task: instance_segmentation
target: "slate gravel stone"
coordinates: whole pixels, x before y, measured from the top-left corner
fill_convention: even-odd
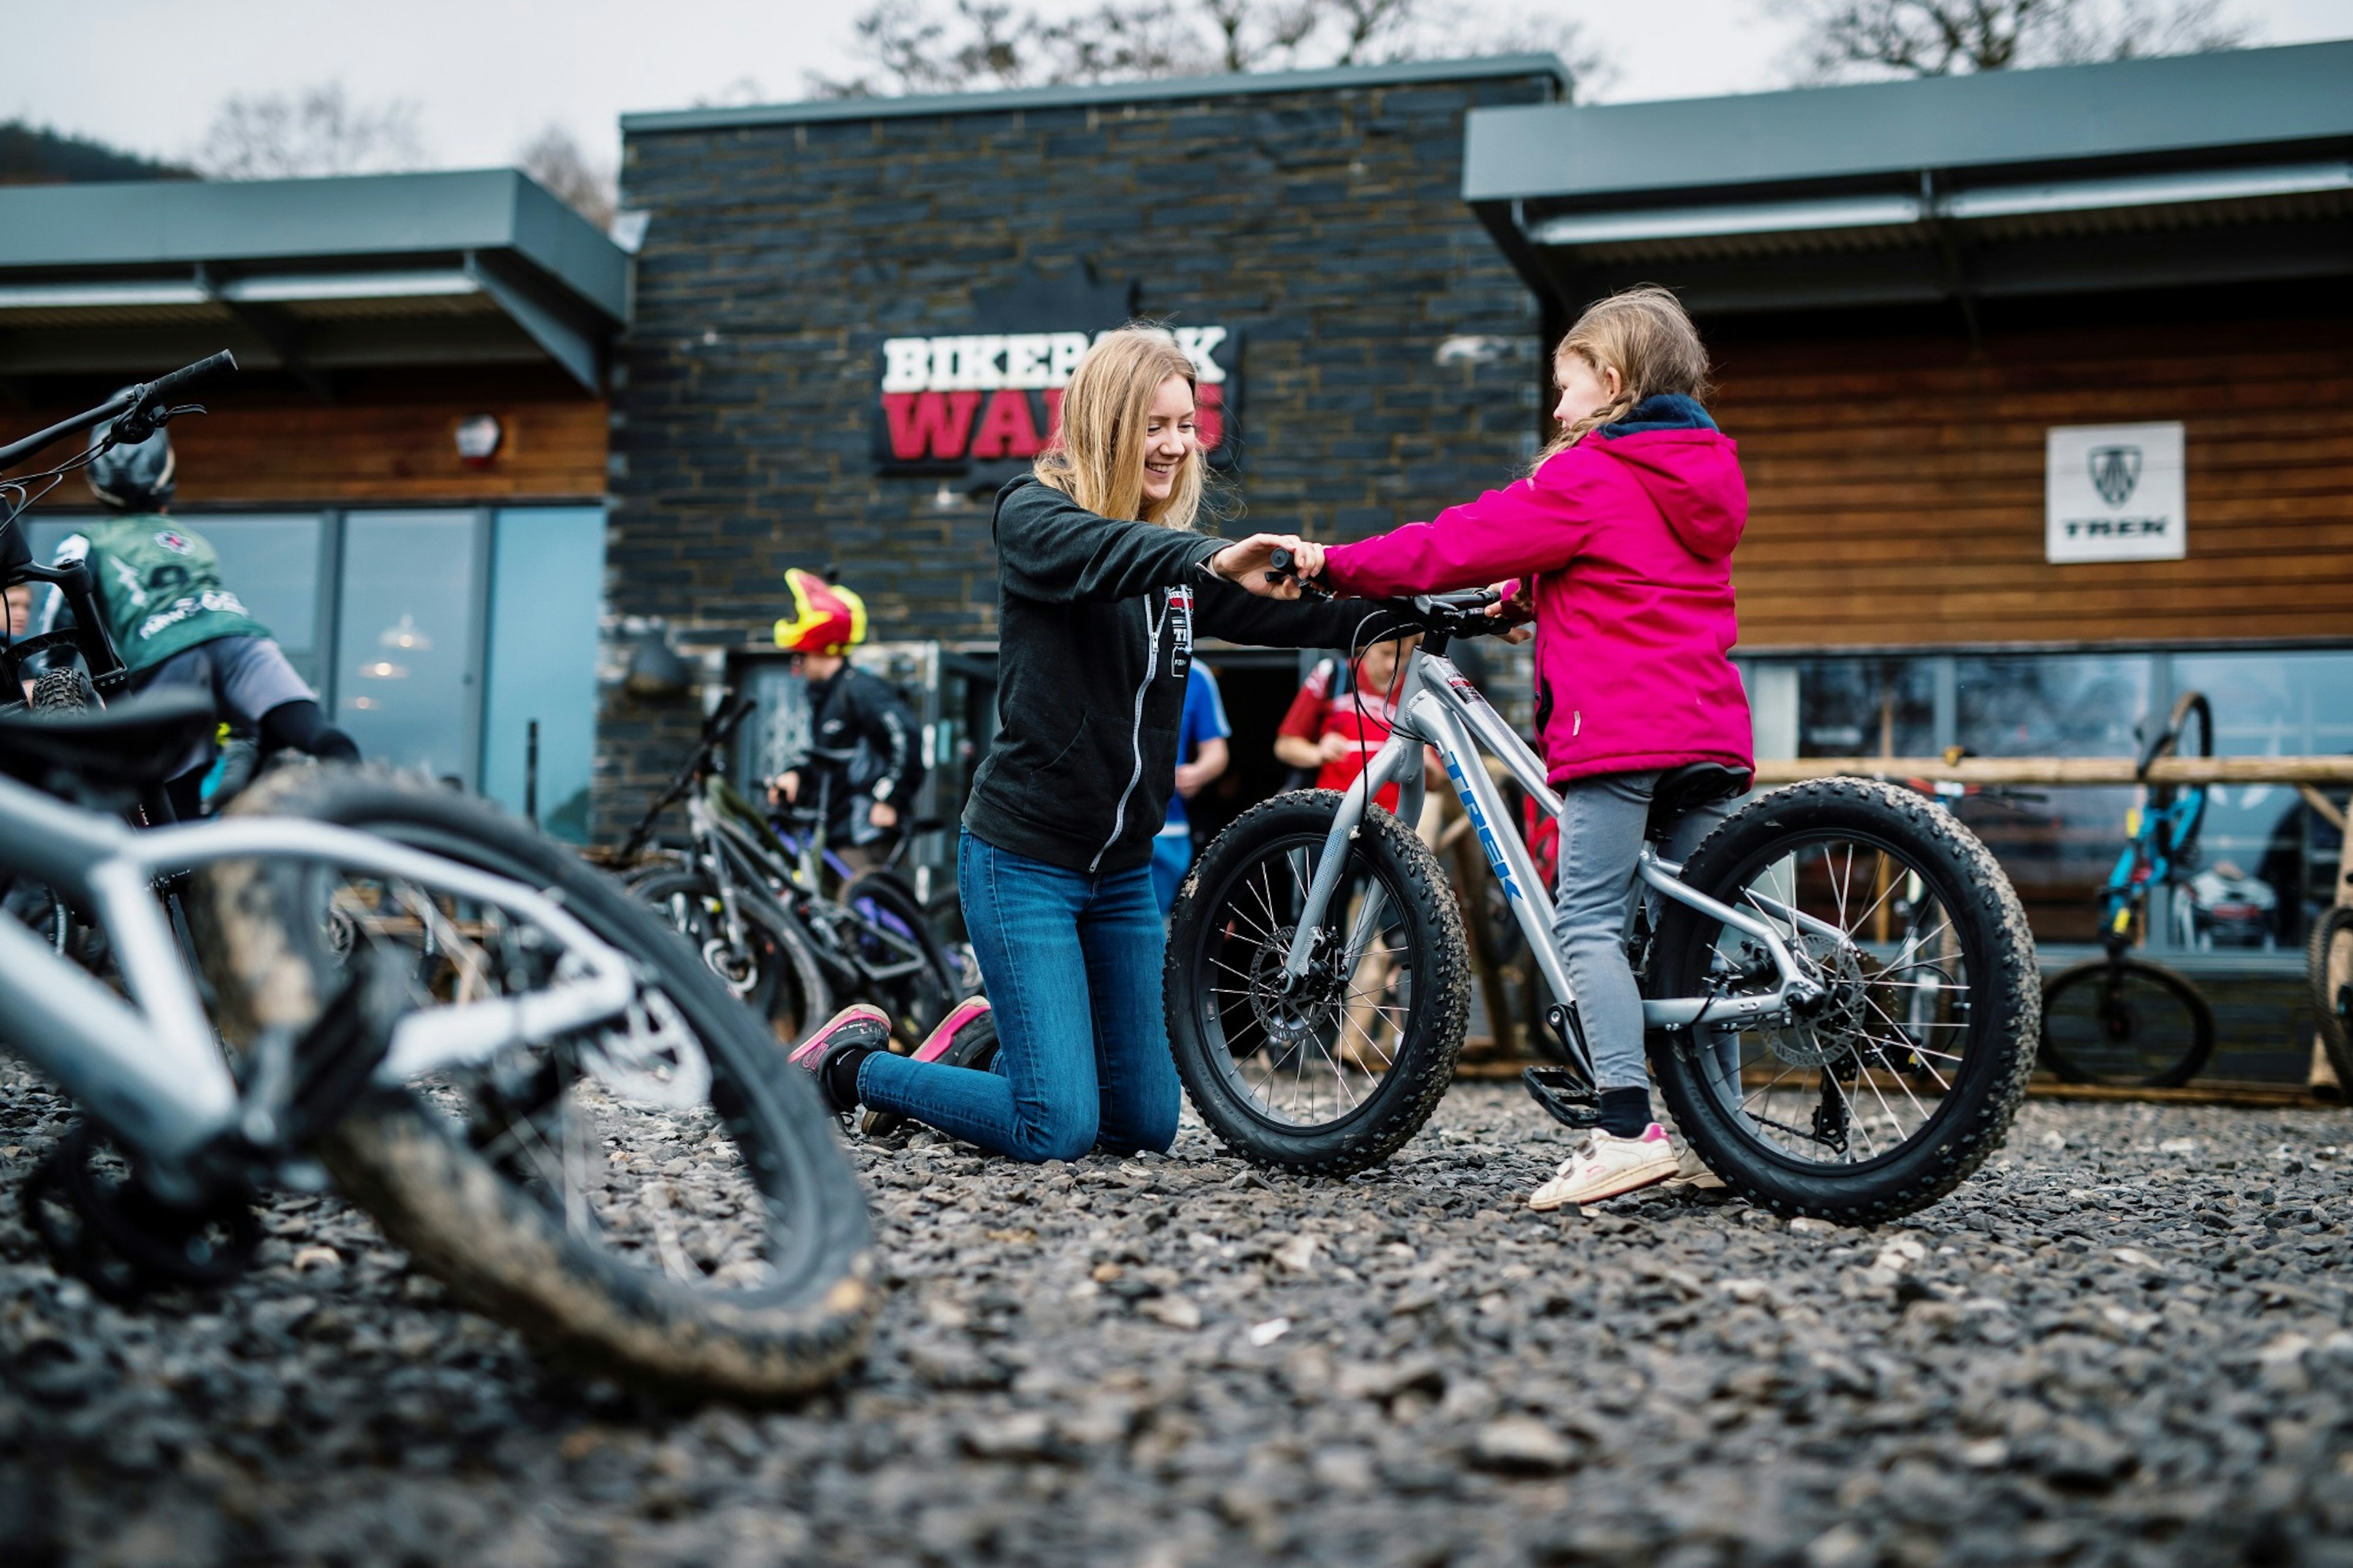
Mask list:
[[[1301,1182],[1242,1170],[1188,1122],[1174,1156],[1014,1166],[924,1134],[851,1147],[871,1190],[893,1296],[870,1360],[835,1391],[792,1409],[666,1408],[533,1355],[514,1334],[459,1310],[340,1200],[288,1194],[269,1207],[261,1268],[233,1289],[115,1310],[53,1272],[12,1202],[0,1210],[0,1563],[763,1563],[796,1562],[1218,1564],[1274,1559],[1352,1564],[2353,1563],[2353,1310],[2348,1292],[2353,1121],[2339,1113],[2030,1103],[2006,1151],[1952,1198],[1903,1224],[1862,1230],[1784,1222],[1713,1192],[1651,1192],[1559,1216],[1523,1209],[1566,1141],[1515,1089],[1464,1083],[1398,1159],[1349,1181]],[[0,1179],[13,1189],[69,1124],[67,1108],[0,1058]]]

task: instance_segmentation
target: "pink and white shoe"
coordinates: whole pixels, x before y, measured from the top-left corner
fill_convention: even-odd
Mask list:
[[[1546,1212],[1571,1203],[1583,1204],[1617,1196],[1670,1179],[1678,1173],[1678,1157],[1664,1128],[1653,1121],[1639,1138],[1626,1138],[1594,1131],[1585,1149],[1562,1162],[1555,1175],[1536,1190],[1528,1202],[1530,1209]]]
[[[827,1069],[848,1048],[864,1052],[886,1047],[892,1033],[889,1017],[878,1008],[867,1004],[856,1004],[844,1008],[809,1036],[789,1055],[788,1061],[813,1073],[824,1102],[837,1114],[846,1114],[857,1109],[854,1096],[845,1104]]]
[[[974,996],[955,1005],[911,1056],[916,1061],[985,1070],[994,1058],[998,1042],[990,1005],[985,996]],[[867,1137],[879,1137],[896,1131],[907,1119],[897,1113],[870,1109],[860,1125]]]

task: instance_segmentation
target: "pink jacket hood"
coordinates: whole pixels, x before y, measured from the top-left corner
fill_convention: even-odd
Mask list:
[[[1535,670],[1537,727],[1552,780],[1660,769],[1706,760],[1753,771],[1752,735],[1744,687],[1727,656],[1738,636],[1729,561],[1747,519],[1747,494],[1734,444],[1690,398],[1647,398],[1626,421],[1599,429],[1546,460],[1534,475],[1421,522],[1327,552],[1324,580],[1345,592],[1380,598],[1483,585],[1516,576],[1530,578],[1536,619]]]
[[[1744,531],[1748,509],[1745,479],[1738,467],[1736,444],[1712,428],[1638,433],[1597,443],[1599,453],[1628,468],[1683,546],[1704,559],[1728,559]]]

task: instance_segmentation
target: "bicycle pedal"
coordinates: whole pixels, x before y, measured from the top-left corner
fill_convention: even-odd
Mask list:
[[[1598,1092],[1581,1082],[1565,1068],[1551,1067],[1531,1067],[1524,1069],[1521,1081],[1528,1095],[1553,1118],[1574,1130],[1589,1131],[1600,1125],[1601,1114]]]

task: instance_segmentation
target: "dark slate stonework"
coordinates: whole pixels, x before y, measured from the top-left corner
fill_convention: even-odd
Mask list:
[[[1531,76],[944,114],[629,132],[622,174],[625,205],[651,215],[638,264],[636,316],[616,373],[610,611],[615,618],[657,617],[690,653],[766,640],[787,565],[834,566],[866,596],[878,637],[987,641],[996,634],[995,579],[987,507],[929,479],[877,475],[870,449],[883,338],[976,331],[971,295],[1045,277],[1135,283],[1145,313],[1228,326],[1241,334],[1243,460],[1233,486],[1247,524],[1345,540],[1413,521],[1502,481],[1533,449],[1537,416],[1539,308],[1458,195],[1464,110],[1547,97],[1550,80]],[[601,721],[596,816],[606,837],[625,827],[691,738],[693,709],[648,709],[616,696]]]

